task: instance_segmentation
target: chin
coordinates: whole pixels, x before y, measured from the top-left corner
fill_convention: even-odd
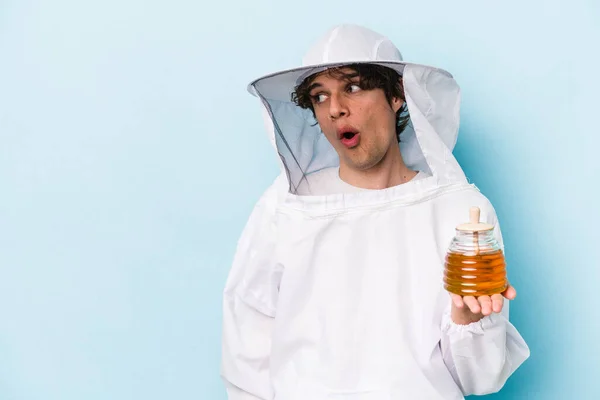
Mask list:
[[[345,164],[350,168],[354,170],[357,170],[364,171],[374,167],[375,166],[382,160],[378,159],[370,159],[360,160],[350,159],[352,160],[348,160]]]

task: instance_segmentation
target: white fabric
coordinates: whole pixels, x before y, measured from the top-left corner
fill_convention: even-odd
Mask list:
[[[298,189],[312,172],[340,165],[310,117],[288,101],[269,99],[260,86],[273,89],[273,82],[285,82],[280,73],[255,81],[253,88],[264,104],[268,133],[281,159],[282,173],[259,200],[241,236],[224,292],[222,374],[231,400],[345,400],[462,399],[464,395],[491,393],[500,389],[515,369],[530,355],[527,346],[508,318],[508,308],[469,326],[456,326],[449,317],[450,299],[442,284],[444,256],[458,224],[467,221],[470,206],[480,206],[482,221],[495,225],[495,235],[502,244],[501,231],[492,204],[467,180],[451,152],[458,128],[459,89],[451,76],[425,66],[406,64],[403,68],[404,86],[412,127],[400,146],[410,168],[425,172],[428,176],[386,189],[342,193],[299,195]],[[346,26],[332,30],[315,46],[328,60],[343,63],[342,48],[364,54],[365,62],[382,61],[375,49],[387,40],[362,27]],[[397,53],[386,49],[386,61]],[[309,65],[298,76],[314,68]],[[353,46],[342,46],[352,40]]]
[[[302,182],[298,188],[297,195],[328,195],[340,193],[348,194],[371,190],[354,186],[344,181],[340,177],[338,167],[330,167],[307,176]],[[428,177],[429,175],[423,171],[419,171],[416,176],[412,178],[409,182],[416,181]]]

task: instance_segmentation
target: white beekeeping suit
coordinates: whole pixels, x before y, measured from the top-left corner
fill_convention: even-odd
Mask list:
[[[458,133],[460,90],[452,76],[441,69],[403,62],[399,51],[388,39],[366,28],[343,24],[329,31],[307,54],[301,67],[262,77],[250,84],[250,91],[262,101],[269,137],[280,157],[282,173],[257,203],[240,239],[224,293],[222,373],[230,400],[335,400],[461,399],[468,394],[483,394],[498,391],[529,354],[528,347],[508,319],[508,303],[500,314],[493,314],[469,325],[456,325],[450,318],[450,297],[443,287],[444,256],[458,224],[465,222],[471,205],[481,208],[482,221],[494,225],[496,236],[502,244],[500,230],[492,204],[468,181],[452,153]],[[428,173],[426,177],[382,190],[345,193],[303,195],[298,189],[319,171],[340,165],[337,154],[321,132],[310,110],[302,109],[291,102],[291,92],[304,78],[327,68],[354,63],[376,63],[396,70],[402,76],[411,123],[400,139],[401,154],[408,168]]]

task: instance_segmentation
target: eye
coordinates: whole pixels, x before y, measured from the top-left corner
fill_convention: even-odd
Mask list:
[[[361,90],[361,87],[357,84],[349,84],[347,88],[347,91],[351,93],[353,93],[357,92]]]
[[[322,93],[318,93],[318,94],[311,96],[313,101],[315,104],[319,104],[325,101],[327,97],[326,95]]]

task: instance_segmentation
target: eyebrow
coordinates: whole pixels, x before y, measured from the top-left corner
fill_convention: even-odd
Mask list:
[[[357,77],[360,82],[360,74],[356,73],[348,74],[344,78],[349,82],[355,83]],[[322,87],[323,86],[320,82],[315,82],[308,86],[307,91],[309,93],[316,88]],[[343,80],[345,79],[341,79],[339,80]]]
[[[314,89],[319,87],[323,87],[321,86],[323,85],[317,82],[316,82],[312,84],[307,88],[307,92],[309,93]]]

